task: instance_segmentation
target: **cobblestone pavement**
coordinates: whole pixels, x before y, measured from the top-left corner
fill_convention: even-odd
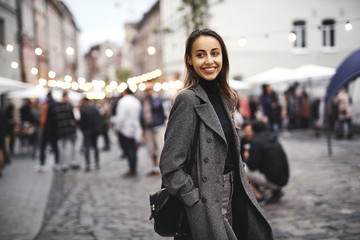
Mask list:
[[[273,228],[275,239],[289,239],[356,240],[360,239],[360,139],[333,141],[333,156],[328,157],[326,137],[315,138],[311,131],[298,131],[281,137],[281,141],[287,153],[290,162],[291,176],[289,184],[284,189],[285,194],[279,203],[264,206],[264,211]],[[153,232],[152,221],[148,220],[150,210],[148,202],[148,194],[157,190],[160,185],[160,177],[147,177],[146,174],[151,167],[150,160],[145,149],[140,146],[138,167],[139,173],[136,178],[122,179],[122,175],[128,168],[126,160],[120,160],[120,152],[114,143],[110,152],[101,152],[101,169],[92,171],[87,173],[82,170],[55,174],[42,229],[36,238],[37,240],[84,239],[89,240],[93,239],[148,240],[162,239]]]

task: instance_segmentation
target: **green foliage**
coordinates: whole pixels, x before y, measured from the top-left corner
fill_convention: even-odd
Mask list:
[[[207,0],[182,0],[182,5],[179,9],[179,11],[185,11],[184,20],[183,18],[183,23],[188,33],[196,29],[206,28],[207,26],[208,10],[210,6],[209,2],[213,2],[210,4],[220,3],[218,2],[222,2],[225,0],[213,0],[215,1]]]
[[[123,70],[118,70],[116,71],[116,75],[117,79],[121,82],[126,82],[128,78],[130,78],[132,76],[132,72],[131,71],[126,69],[121,69]]]

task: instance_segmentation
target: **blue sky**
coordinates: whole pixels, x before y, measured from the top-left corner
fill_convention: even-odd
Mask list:
[[[129,22],[136,22],[140,20],[144,14],[152,7],[156,0],[63,0],[73,15],[76,23],[80,31],[80,37],[79,41],[81,50],[84,53],[88,51],[90,47],[96,44],[101,43],[107,40],[118,43],[121,46],[125,41],[124,23]]]

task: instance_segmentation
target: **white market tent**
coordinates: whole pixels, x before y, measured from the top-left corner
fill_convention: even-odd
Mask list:
[[[292,81],[302,82],[310,80],[317,80],[330,79],[335,73],[335,68],[316,65],[311,64],[307,64],[300,67],[293,69],[278,67],[273,68],[266,71],[244,79],[244,82],[248,82],[254,84],[261,84],[266,83],[270,84],[282,82],[294,82]]]
[[[11,91],[17,90],[24,89],[32,87],[32,85],[30,84],[15,80],[3,77],[0,76],[0,94],[3,94],[8,92]]]
[[[296,82],[300,84],[304,87],[308,87],[312,93],[313,96],[322,97],[325,92],[327,83],[335,73],[337,69],[330,67],[322,66],[311,64],[307,64],[294,69],[277,67],[270,69],[266,71],[244,79],[245,82],[248,82],[254,85],[256,89],[255,90],[259,91],[259,85],[264,84],[270,84],[275,90],[280,92],[284,91],[288,88],[290,84]]]
[[[335,74],[336,70],[335,68],[310,64],[307,64],[293,70],[294,77],[296,81],[300,82],[312,80],[318,80],[329,79]]]
[[[26,98],[34,98],[45,99],[47,94],[49,91],[49,89],[45,88],[40,89],[33,86],[32,87],[24,90],[10,91],[7,96],[9,98],[21,98],[19,99]],[[71,102],[75,105],[79,105],[79,104],[81,100],[84,96],[83,94],[75,91],[69,90],[65,90],[68,92],[68,96]],[[64,90],[56,89],[52,89],[52,95],[55,100],[59,100],[63,97],[62,96]]]
[[[272,83],[290,80],[294,77],[292,69],[279,67],[275,67],[266,71],[249,77],[244,79],[243,81],[246,82],[253,84],[257,84]]]
[[[251,83],[246,82],[238,80],[230,79],[229,80],[229,85],[232,89],[237,90],[247,90],[251,89],[252,85]]]

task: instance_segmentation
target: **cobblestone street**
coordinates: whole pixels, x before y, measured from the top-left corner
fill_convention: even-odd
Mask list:
[[[326,139],[324,135],[316,139],[311,131],[297,131],[281,137],[281,141],[288,155],[291,171],[290,183],[284,190],[285,194],[280,203],[264,206],[264,211],[273,228],[275,239],[315,239],[340,240],[360,239],[360,173],[360,139],[332,141],[334,155],[329,158]],[[152,221],[148,220],[150,211],[148,200],[148,194],[158,189],[160,185],[160,177],[147,177],[146,174],[151,167],[150,160],[144,147],[139,148],[138,174],[136,178],[122,179],[122,175],[128,168],[126,160],[120,160],[120,152],[114,139],[111,152],[101,152],[101,169],[84,172],[83,168],[79,171],[70,171],[66,173],[54,173],[53,181],[41,230],[35,239],[39,240],[82,239],[109,239],[143,240],[162,239],[153,232]],[[43,177],[51,173],[46,171]],[[17,239],[15,238],[4,238],[0,239]]]

